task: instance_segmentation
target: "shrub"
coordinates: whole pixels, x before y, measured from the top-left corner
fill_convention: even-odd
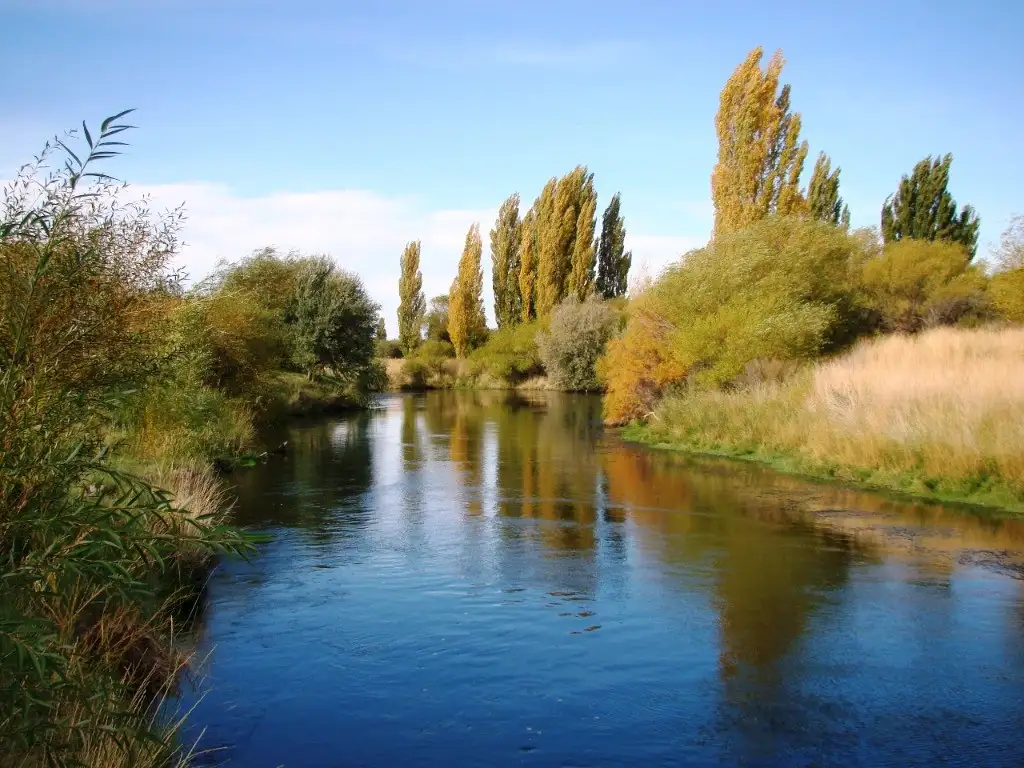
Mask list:
[[[1013,269],[1005,270],[997,273],[991,280],[990,290],[994,306],[1005,319],[1015,323],[1024,323],[1024,266]]]
[[[161,663],[173,655],[161,637],[170,620],[160,596],[182,549],[203,555],[242,549],[242,540],[210,517],[189,516],[150,483],[112,469],[102,440],[111,415],[122,404],[126,389],[151,382],[165,306],[178,292],[167,267],[175,249],[177,215],[161,221],[139,204],[124,204],[122,188],[90,167],[111,154],[118,134],[128,129],[117,116],[104,121],[96,138],[87,134],[88,153],[83,161],[66,149],[66,162],[47,163],[47,153],[7,188],[0,220],[0,478],[0,580],[0,765],[72,764],[88,761],[98,748],[111,763],[148,764],[158,750],[166,759],[173,748],[151,719],[146,700],[139,705],[132,688],[147,680],[163,690],[173,683],[176,665]],[[135,662],[126,649],[146,651]]]
[[[492,333],[484,345],[472,352],[469,358],[470,370],[475,376],[485,373],[494,378],[512,384],[516,384],[542,371],[536,341],[538,326],[534,323],[513,326],[508,326]]]
[[[591,391],[599,389],[601,385],[596,372],[596,365],[618,322],[619,315],[608,303],[592,298],[583,302],[570,298],[557,306],[551,316],[548,330],[540,332],[537,336],[537,346],[551,384],[554,388],[567,391]]]
[[[606,418],[616,423],[643,416],[666,387],[685,378],[688,384],[700,388],[723,386],[742,373],[747,363],[755,359],[802,360],[845,345],[862,330],[862,314],[855,297],[855,272],[865,257],[866,239],[823,222],[791,217],[770,217],[742,230],[722,235],[702,249],[692,251],[665,272],[633,303],[624,337],[609,345],[608,358],[601,367],[607,383]]]
[[[421,388],[438,384],[447,377],[446,362],[455,357],[455,351],[453,345],[449,342],[433,340],[427,340],[421,344],[414,354],[406,358],[405,374],[410,378],[410,387]]]
[[[1000,314],[1010,322],[1024,323],[1024,216],[1015,216],[1011,221],[1010,225],[1002,234],[1000,246],[996,251],[996,255],[999,271],[993,276],[990,287],[993,304]]]
[[[404,357],[400,344],[397,340],[380,339],[375,342],[375,353],[377,358],[382,359],[400,359]]]
[[[307,259],[298,276],[289,314],[295,325],[295,362],[311,376],[328,368],[343,381],[355,381],[365,375],[373,360],[379,308],[369,297],[360,279],[353,274],[340,270],[326,257]]]
[[[927,327],[955,324],[971,317],[984,316],[986,280],[980,269],[970,264],[969,253],[961,244],[949,242],[903,239],[886,245],[881,253],[864,262],[861,274],[862,285],[869,307],[876,313],[881,329],[892,332],[916,332]]]
[[[650,412],[661,395],[669,385],[682,379],[687,370],[673,354],[669,344],[670,328],[656,312],[648,307],[649,300],[643,295],[629,311],[629,318],[622,335],[609,341],[604,355],[598,362],[596,370],[606,389],[603,406],[606,422],[617,424],[644,417]]]

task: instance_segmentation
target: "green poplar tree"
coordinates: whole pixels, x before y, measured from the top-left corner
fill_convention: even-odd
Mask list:
[[[520,321],[522,313],[522,300],[519,281],[522,233],[522,225],[519,215],[520,196],[515,192],[504,201],[499,209],[496,223],[490,234],[490,242],[492,262],[492,283],[495,315],[498,327],[502,328],[516,324]]]
[[[808,211],[812,217],[835,225],[849,227],[849,210],[839,193],[839,184],[840,168],[831,169],[831,159],[822,151],[816,161],[807,191],[807,199]]]
[[[916,164],[910,176],[903,176],[896,193],[885,200],[881,214],[882,235],[886,243],[908,238],[924,240],[940,240],[956,242],[964,246],[971,258],[976,254],[980,220],[972,206],[966,205],[958,213],[957,204],[948,190],[949,172],[952,160],[951,153],[941,157],[927,157]]]
[[[627,289],[628,273],[631,265],[632,255],[624,249],[626,231],[624,221],[620,211],[621,205],[620,193],[616,193],[607,206],[602,218],[602,230],[598,248],[598,267],[596,290],[599,295],[607,299],[624,295]]]
[[[420,262],[421,246],[419,241],[412,241],[407,244],[401,257],[401,273],[399,283],[399,296],[400,300],[398,311],[399,344],[404,354],[410,355],[420,344],[426,306],[425,298],[422,289],[422,274],[420,270]]]

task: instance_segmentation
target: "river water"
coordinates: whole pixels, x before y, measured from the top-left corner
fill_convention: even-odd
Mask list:
[[[210,763],[238,766],[612,766],[625,765],[849,766],[1024,766],[1024,581],[1020,580],[1024,532],[1021,522],[799,481],[746,465],[696,460],[628,445],[601,431],[599,399],[577,396],[450,392],[383,397],[374,410],[289,427],[290,454],[238,475],[237,522],[271,536],[251,563],[227,563],[212,577],[198,644],[207,661],[189,727]]]

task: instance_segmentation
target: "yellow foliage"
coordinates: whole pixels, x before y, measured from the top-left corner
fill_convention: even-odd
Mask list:
[[[742,228],[769,215],[787,215],[800,212],[805,204],[799,189],[799,179],[807,153],[807,142],[799,143],[801,115],[789,112],[789,85],[776,94],[784,61],[780,51],[773,55],[765,71],[760,70],[764,50],[759,47],[752,50],[730,77],[720,94],[720,105],[715,120],[719,143],[718,159],[711,178],[712,193],[715,209],[715,237]]]
[[[854,334],[852,303],[852,273],[863,252],[863,245],[844,231],[820,221],[790,217],[768,217],[743,230],[722,234],[706,247],[687,254],[682,261],[666,270],[636,301],[623,338],[610,344],[604,366],[607,387],[606,418],[615,423],[645,415],[666,384],[684,377],[697,386],[721,386],[739,375],[750,361],[760,358],[795,360],[814,358],[823,349],[840,344]]]
[[[668,340],[671,329],[655,312],[645,307],[636,307],[632,312],[623,335],[608,342],[605,354],[598,363],[598,374],[605,384],[604,415],[608,423],[619,424],[647,415],[666,385],[683,378],[686,369],[674,357]]]
[[[994,305],[999,312],[1005,319],[1015,323],[1024,323],[1024,266],[997,273],[991,280],[990,291]]]
[[[478,224],[474,223],[470,228],[467,234],[463,253],[460,259],[458,273],[451,290],[449,303],[448,332],[458,357],[463,359],[469,351],[473,342],[481,337],[486,330],[482,296],[482,288],[483,278],[481,268],[482,242]]]
[[[982,307],[987,279],[980,270],[970,264],[968,252],[961,244],[950,242],[903,239],[886,245],[881,254],[866,261],[862,269],[862,284],[869,304],[879,315],[884,329],[892,331],[914,332],[924,327],[955,322],[970,311]]]

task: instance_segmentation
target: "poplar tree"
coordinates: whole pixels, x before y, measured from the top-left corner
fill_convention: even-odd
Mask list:
[[[950,241],[962,244],[972,259],[976,252],[980,221],[972,206],[967,205],[958,213],[957,204],[948,190],[949,172],[952,160],[951,153],[941,157],[927,157],[916,164],[910,176],[903,176],[897,192],[886,199],[881,212],[882,235],[886,243],[906,238]]]
[[[580,188],[576,202],[577,212],[572,250],[570,260],[571,267],[566,288],[566,295],[572,295],[581,301],[587,298],[593,288],[596,257],[595,231],[596,225],[596,193],[593,186],[591,173],[589,185]]]
[[[578,166],[562,178],[549,180],[535,204],[536,216],[537,274],[535,308],[537,317],[545,317],[567,295],[586,296],[593,282],[595,252],[593,239],[595,226],[596,196],[592,174],[583,166]]]
[[[602,230],[598,248],[598,266],[596,288],[597,293],[606,299],[624,295],[627,289],[628,274],[631,264],[631,253],[624,250],[626,232],[623,218],[620,211],[621,204],[620,195],[616,192],[606,208],[602,218]]]
[[[831,161],[826,153],[822,152],[818,155],[807,191],[807,199],[808,211],[812,217],[845,228],[849,227],[849,210],[839,194],[839,184],[840,168],[831,169]]]
[[[530,209],[523,220],[521,228],[521,240],[519,258],[520,267],[518,278],[518,282],[520,301],[520,318],[522,323],[527,323],[536,318],[537,246],[536,207]]]
[[[420,262],[421,246],[419,241],[412,241],[407,244],[401,257],[401,273],[399,283],[399,295],[400,301],[397,313],[398,317],[399,344],[404,354],[409,355],[417,348],[421,340],[421,333],[425,315],[426,303],[422,288],[422,274],[420,270]]]
[[[499,209],[495,226],[490,233],[490,242],[492,261],[492,283],[495,315],[498,327],[502,328],[516,324],[520,321],[522,313],[522,301],[519,282],[522,229],[519,213],[520,198],[517,192],[504,201]]]
[[[784,63],[781,51],[775,53],[762,72],[763,49],[757,46],[736,69],[721,92],[719,109],[716,115],[716,129],[719,143],[718,158],[711,178],[712,196],[715,209],[714,235],[718,235],[742,228],[773,213],[782,215],[798,212],[804,203],[799,188],[799,179],[807,153],[807,143],[799,141],[801,122],[800,114],[790,112],[790,85],[785,85],[778,92],[779,80]]]
[[[482,298],[483,276],[481,267],[482,243],[478,224],[474,223],[467,233],[463,253],[460,259],[458,272],[450,292],[448,331],[457,356],[461,358],[465,357],[474,341],[480,338],[487,330]]]

